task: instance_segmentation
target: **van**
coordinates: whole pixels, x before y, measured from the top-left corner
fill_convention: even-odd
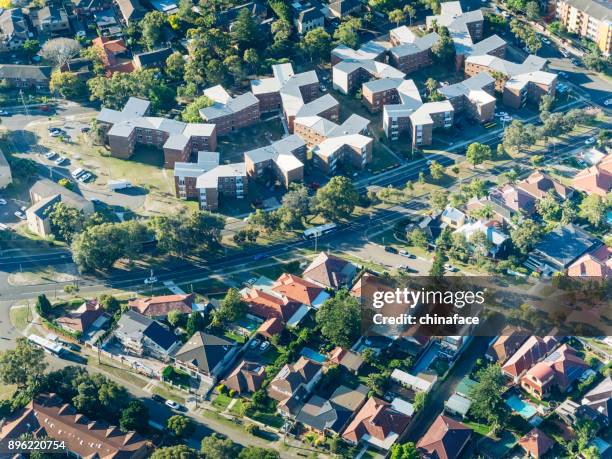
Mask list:
[[[85,170],[82,168],[78,168],[71,172],[71,176],[75,179],[76,179],[81,175],[85,173]]]

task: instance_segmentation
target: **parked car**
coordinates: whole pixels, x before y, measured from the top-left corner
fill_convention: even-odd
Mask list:
[[[78,179],[79,182],[83,183],[89,180],[92,176],[92,174],[88,172],[84,173],[86,174],[81,175]]]
[[[551,44],[551,42],[548,38],[544,37],[542,37],[541,41],[546,44]]]
[[[0,205],[6,205],[7,203],[8,202],[4,199],[0,198]]]
[[[450,272],[457,272],[458,270],[458,269],[450,264],[446,263],[444,266],[444,268]]]
[[[146,284],[147,285],[156,283],[158,279],[157,278],[156,276],[152,276],[144,279],[144,284]]]
[[[60,165],[65,164],[63,163],[67,162],[67,158],[62,156],[61,156],[55,160],[54,163],[59,166]]]
[[[606,106],[607,106],[612,104],[612,99],[608,99],[606,100],[602,103]]]
[[[595,143],[596,139],[593,137],[589,137],[591,138],[586,139],[584,143],[586,144],[584,145],[591,145]]]
[[[152,399],[156,401],[161,403],[165,403],[166,401],[167,400],[163,397],[157,394],[153,394],[152,397]]]
[[[51,131],[49,135],[52,137],[58,137],[62,135],[62,132],[59,130],[53,130],[55,131]]]
[[[9,112],[5,110],[0,110],[0,116],[5,116],[9,115]]]
[[[22,211],[16,211],[15,210],[14,215],[21,220],[26,220],[27,217],[26,216]]]
[[[182,408],[182,406],[178,403],[172,400],[167,400],[163,403],[165,403],[165,405],[175,410],[180,411]]]
[[[0,231],[10,231],[10,226],[9,228],[6,224],[0,223]]]
[[[249,346],[252,349],[254,349],[258,347],[261,341],[257,338],[252,341],[251,342]]]
[[[267,341],[263,341],[260,346],[259,349],[262,351],[264,351],[268,349],[270,345],[271,344]]]
[[[50,159],[49,160],[55,157],[58,154],[54,151],[49,151],[44,155],[46,159]]]
[[[400,249],[399,254],[407,258],[411,259],[415,259],[416,257],[416,256],[410,253],[405,250],[401,250]]]
[[[385,246],[384,250],[387,252],[397,254],[399,250],[392,246]]]

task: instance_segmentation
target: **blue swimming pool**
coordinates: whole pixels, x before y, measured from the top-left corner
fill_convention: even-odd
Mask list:
[[[304,347],[301,351],[300,354],[305,357],[311,360],[321,363],[325,363],[327,359],[324,355],[308,347]]]
[[[514,395],[506,400],[506,404],[514,411],[526,419],[530,419],[532,417],[537,414],[537,410],[531,405],[525,402],[515,395]]]

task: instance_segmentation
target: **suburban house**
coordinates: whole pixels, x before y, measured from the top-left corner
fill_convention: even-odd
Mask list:
[[[601,241],[595,238],[580,228],[571,224],[563,226],[559,226],[554,229],[543,237],[540,242],[536,245],[530,254],[526,264],[527,265],[540,271],[545,275],[552,275],[556,272],[563,272],[585,253],[590,252],[601,245]]]
[[[92,45],[99,51],[107,76],[112,76],[114,72],[131,73],[134,69],[134,65],[127,47],[123,39],[119,38],[97,37],[92,40]]]
[[[12,183],[12,177],[11,168],[3,152],[0,150],[0,190],[5,188]]]
[[[284,273],[272,285],[271,290],[282,295],[295,302],[299,303],[303,306],[310,308],[318,309],[330,296],[323,287],[307,280],[291,274]]]
[[[596,411],[588,405],[582,405],[568,398],[567,398],[555,408],[555,412],[567,425],[574,425],[584,419],[599,423],[608,424],[608,421],[606,415]]]
[[[457,459],[470,440],[472,435],[472,430],[464,424],[444,415],[439,415],[425,434],[416,444],[417,449],[423,451],[428,457],[432,457],[450,459]]]
[[[462,227],[466,222],[467,216],[461,211],[451,206],[447,206],[443,211],[440,217],[441,221],[451,228],[456,229]]]
[[[163,361],[168,361],[170,356],[180,343],[176,336],[160,323],[145,316],[133,310],[129,310],[123,313],[117,324],[114,335],[124,348],[125,351],[139,356],[148,355]]]
[[[141,5],[139,0],[113,0],[118,8],[122,18],[123,22],[127,25],[133,23],[142,19],[146,13],[145,8]]]
[[[483,233],[490,244],[489,253],[492,257],[503,256],[511,247],[511,240],[509,235],[502,231],[498,223],[494,220],[485,221],[481,220],[476,220],[464,224],[454,232],[463,234],[468,242],[471,240],[472,236],[478,232]]]
[[[134,66],[136,69],[157,68],[162,68],[165,66],[166,60],[173,52],[173,48],[169,47],[162,48],[135,54],[133,58]]]
[[[559,389],[560,392],[565,392],[571,388],[573,384],[584,372],[589,366],[579,357],[574,349],[565,344],[555,350],[542,361],[538,363],[528,370],[521,378],[521,387],[532,395],[538,398],[545,398],[550,392],[553,386]]]
[[[331,395],[328,400],[317,395],[313,395],[304,405],[296,416],[296,421],[301,423],[308,429],[324,434],[338,434],[342,431],[354,414],[363,404],[367,397],[368,391],[366,386],[360,385],[354,390],[341,384]]]
[[[544,456],[555,444],[553,440],[549,438],[546,434],[537,428],[533,428],[529,433],[519,439],[518,443],[525,451],[528,457],[531,457],[537,459]]]
[[[331,363],[342,366],[343,367],[350,372],[356,375],[364,362],[363,357],[358,353],[352,350],[348,350],[338,346],[329,353],[328,358]]]
[[[584,192],[588,194],[595,194],[604,197],[612,190],[612,154],[609,154],[597,164],[592,166],[577,173],[572,180],[572,186],[576,189]]]
[[[591,252],[585,254],[572,263],[567,270],[567,274],[571,277],[587,277],[612,278],[612,248],[603,245]]]
[[[266,329],[272,325],[266,321],[271,320],[281,325],[279,331],[281,331],[287,324],[296,325],[303,316],[297,317],[296,314],[300,308],[301,304],[269,289],[259,288],[253,288],[243,292],[242,297],[249,307],[248,313],[265,321],[262,325]],[[292,319],[295,315],[297,323]],[[263,333],[266,337],[268,333]],[[274,326],[275,331],[278,328]]]
[[[161,149],[164,153],[164,167],[173,169],[175,162],[188,162],[198,151],[215,151],[217,131],[215,124],[191,123],[186,123],[166,118],[149,116],[150,101],[131,97],[121,111],[106,108],[102,108],[96,119],[98,124],[104,131],[112,156],[124,159],[128,159],[133,155],[136,145],[145,145]]]
[[[281,414],[292,417],[298,414],[312,390],[323,374],[323,366],[319,363],[302,356],[294,364],[286,364],[270,383],[267,389],[269,396],[278,402],[278,409]]]
[[[235,341],[209,334],[199,331],[189,338],[187,342],[173,354],[175,365],[188,373],[193,377],[210,385],[214,385],[219,377],[233,361],[238,350],[237,344]]]
[[[505,228],[509,226],[513,226],[512,218],[516,213],[516,211],[508,206],[498,198],[492,195],[487,196],[482,198],[474,197],[469,200],[468,201],[465,206],[468,214],[481,209],[486,208],[490,210],[492,214],[491,220],[498,222],[500,226]]]
[[[502,367],[502,373],[517,382],[521,376],[538,362],[545,358],[558,344],[558,339],[553,336],[540,337],[538,336],[530,336],[522,345],[506,362]]]
[[[303,278],[323,287],[335,290],[339,290],[340,288],[350,286],[357,272],[357,267],[351,263],[336,256],[321,252],[304,271],[302,275]]]
[[[29,29],[28,21],[21,8],[9,8],[7,9],[0,9],[0,52],[5,52],[16,49],[22,46],[29,38],[33,36]]]
[[[251,125],[257,122],[260,117],[260,103],[258,99],[251,91],[234,97],[229,94],[221,85],[217,85],[204,90],[204,95],[213,101],[213,105],[200,109],[199,113],[202,119],[208,123],[216,124],[217,135],[225,135],[237,129]]]
[[[60,203],[78,210],[86,217],[94,213],[94,208],[93,203],[82,196],[48,179],[40,179],[31,187],[29,192],[32,205],[26,211],[27,224],[30,231],[40,236],[45,237],[51,236],[51,223],[48,214],[55,204]]]
[[[0,428],[0,439],[4,442],[11,439],[16,440],[27,434],[31,434],[36,439],[51,439],[64,442],[67,452],[76,457],[86,457],[140,459],[150,457],[154,446],[147,440],[134,431],[124,432],[117,427],[100,420],[90,420],[54,393],[41,393],[36,396],[27,405],[5,421]]]
[[[223,385],[241,395],[254,392],[260,389],[266,376],[266,372],[265,365],[247,360],[241,360],[230,372],[228,376],[222,381]]]
[[[129,299],[128,306],[132,309],[137,311],[141,314],[154,319],[165,319],[170,311],[177,310],[184,314],[191,314],[195,298],[195,294],[176,294],[142,298]]]
[[[390,403],[375,397],[370,397],[358,412],[342,434],[342,437],[347,441],[354,444],[365,443],[384,451],[388,451],[408,425],[411,418],[405,414],[395,410]]]
[[[0,80],[6,81],[10,86],[20,88],[34,88],[38,90],[48,90],[52,68],[48,66],[22,65],[4,64],[0,64]]]
[[[297,16],[294,21],[296,27],[299,34],[304,34],[311,30],[315,28],[324,26],[324,16],[318,8],[314,7],[311,7],[300,10]]]
[[[499,362],[502,364],[512,355],[518,350],[528,337],[527,332],[522,332],[516,328],[511,326],[507,326],[501,331],[500,335],[493,340],[488,349],[485,356],[490,360],[494,362]]]
[[[608,376],[585,395],[581,401],[582,405],[588,406],[606,418],[609,422],[612,421],[612,376]]]
[[[346,17],[354,13],[360,12],[363,5],[359,0],[337,0],[329,3],[328,8],[330,16],[335,17],[341,19]]]
[[[81,306],[74,310],[67,313],[63,316],[59,317],[56,321],[59,326],[71,332],[84,333],[104,314],[104,310],[97,300],[86,300]]]
[[[51,3],[40,9],[32,11],[31,16],[32,21],[35,26],[40,32],[52,35],[59,35],[70,32],[71,28],[68,15],[63,5]]]

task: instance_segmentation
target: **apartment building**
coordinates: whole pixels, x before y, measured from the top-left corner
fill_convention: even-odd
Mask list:
[[[127,159],[131,157],[136,145],[145,145],[163,149],[164,153],[164,167],[173,169],[175,162],[185,162],[190,160],[191,156],[199,151],[210,151],[216,149],[216,128],[214,124],[194,123],[186,123],[160,117],[149,117],[150,101],[131,97],[121,111],[103,108],[97,117],[97,121],[104,131],[112,156]]]
[[[217,135],[225,135],[237,129],[251,125],[259,121],[260,115],[259,100],[253,93],[249,92],[233,97],[220,85],[218,85],[204,90],[204,95],[215,102],[212,106],[200,109],[199,113],[203,120],[209,123],[214,123],[217,127]]]
[[[508,61],[495,56],[488,55],[468,56],[465,61],[465,76],[473,76],[485,72],[498,74],[503,76],[495,81],[496,90],[502,92],[504,105],[514,108],[519,108],[529,102],[538,103],[542,95],[548,94],[554,96],[556,88],[557,76],[552,73],[544,71],[546,64],[546,59],[531,54],[520,64]]]
[[[383,79],[370,81],[362,85],[362,101],[372,113],[380,112],[385,105],[401,104],[403,96],[410,93],[415,84],[410,80],[405,80],[402,78],[387,78]]]
[[[345,94],[349,94],[360,88],[362,84],[372,79],[393,78],[398,79],[402,79],[406,76],[403,72],[387,64],[372,59],[362,60],[349,59],[340,62],[333,66],[332,73],[333,88]]]
[[[383,128],[389,140],[397,140],[402,132],[410,132],[413,146],[432,144],[433,130],[439,128],[448,128],[452,126],[454,118],[454,108],[449,100],[423,103],[417,88],[412,80],[404,80],[397,88],[397,93],[401,103],[396,104],[384,105],[383,110]]]
[[[218,209],[219,205],[219,197],[223,195],[232,198],[243,199],[247,193],[248,179],[245,163],[232,163],[234,164],[220,165],[198,176],[196,180],[196,187],[198,193],[200,208],[204,210],[214,211]]]
[[[245,152],[244,156],[247,175],[251,178],[262,178],[268,171],[287,188],[291,182],[298,181],[302,181],[304,176],[304,162],[306,159],[306,143],[300,136],[293,134],[277,141],[267,146]]]
[[[505,41],[500,37],[496,35],[490,36],[483,40],[483,31],[484,17],[482,11],[478,9],[471,11],[463,12],[459,1],[441,3],[441,11],[439,15],[427,16],[426,21],[427,27],[432,29],[434,25],[447,27],[450,35],[454,42],[456,53],[456,69],[460,69],[463,64],[465,57],[472,55],[486,54],[495,55],[499,57],[504,57],[505,53],[506,45]]]
[[[405,73],[410,73],[425,67],[432,65],[432,59],[431,48],[437,43],[440,38],[438,34],[433,32],[421,37],[416,36],[406,25],[390,30],[390,41],[393,46],[389,51],[389,61],[395,67]]]
[[[174,166],[174,170],[175,190],[176,196],[182,199],[197,199],[199,194],[196,186],[197,178],[201,175],[211,170],[219,165],[219,152],[200,151],[197,155],[197,162],[176,162]]]
[[[344,60],[375,60],[383,62],[385,59],[387,50],[392,46],[387,42],[379,40],[370,40],[362,45],[359,49],[355,50],[345,45],[339,45],[331,51],[331,62],[332,66]]]
[[[605,56],[609,56],[612,49],[612,9],[609,1],[601,0],[557,0],[555,4],[555,17],[566,27],[569,32],[577,34],[594,42]]]
[[[496,98],[494,97],[495,87],[495,79],[485,72],[481,72],[459,83],[442,87],[438,91],[446,97],[452,104],[456,114],[462,113],[469,118],[482,122],[486,122],[494,119]]]

